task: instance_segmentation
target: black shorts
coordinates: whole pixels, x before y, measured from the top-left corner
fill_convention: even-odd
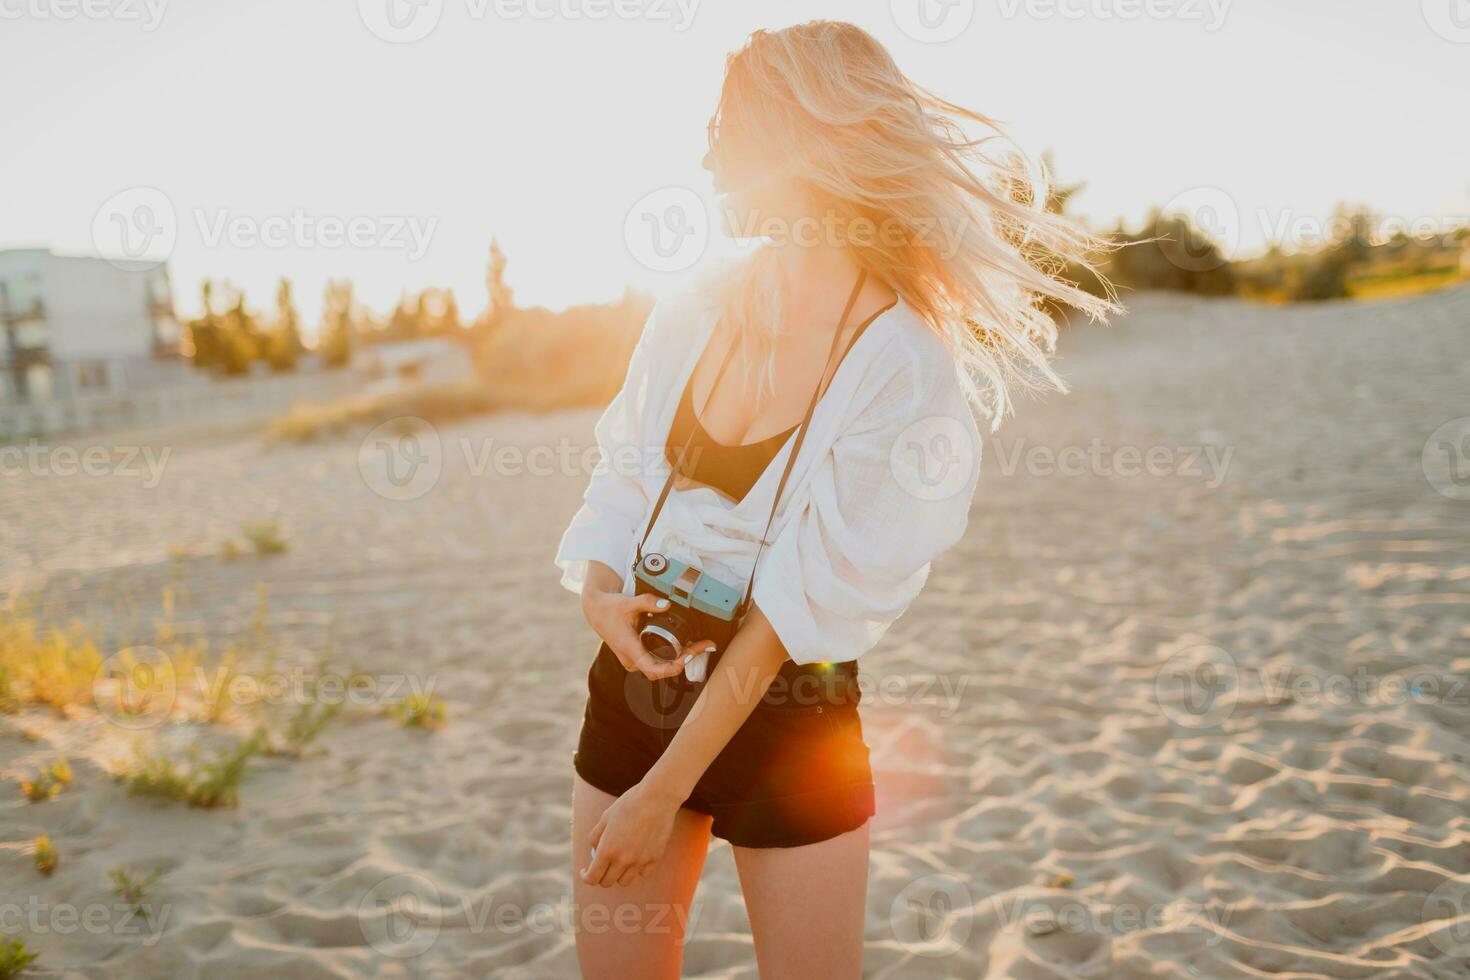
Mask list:
[[[826,840],[861,827],[874,813],[873,781],[857,708],[860,698],[855,664],[801,666],[788,660],[762,700],[699,780],[684,807],[713,817],[712,833],[735,846],[757,848],[801,846]],[[618,797],[638,783],[663,753],[704,685],[687,683],[682,675],[654,682],[624,668],[604,643],[589,673],[589,695],[574,764],[579,777],[595,788]]]

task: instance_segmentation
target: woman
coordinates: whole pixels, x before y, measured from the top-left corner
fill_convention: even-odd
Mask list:
[[[769,239],[740,269],[658,303],[644,330],[621,391],[595,429],[603,460],[558,550],[564,585],[581,594],[584,616],[603,642],[589,675],[589,696],[575,764],[573,839],[579,960],[588,977],[677,977],[694,894],[711,834],[732,844],[763,978],[860,975],[873,786],[857,710],[856,662],[919,594],[932,559],[961,537],[975,483],[980,443],[970,403],[998,422],[1014,385],[1061,385],[1047,364],[1056,329],[1041,305],[1051,301],[1102,316],[1111,306],[1050,275],[1067,262],[1082,262],[1095,241],[1044,210],[1045,195],[1012,151],[992,156],[960,130],[964,121],[997,135],[988,120],[923,91],[903,76],[877,40],[849,24],[818,22],[755,35],[729,61],[705,162],[737,231]],[[650,554],[688,564],[747,597],[733,637],[711,655],[710,636],[689,636],[671,660],[654,655],[639,636],[646,617],[668,608],[668,598],[636,592],[632,565]]]

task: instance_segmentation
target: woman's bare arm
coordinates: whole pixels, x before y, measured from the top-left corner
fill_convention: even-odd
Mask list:
[[[676,812],[693,790],[697,781],[754,710],[787,659],[787,652],[770,624],[758,609],[752,609],[724,653],[668,748],[640,782],[607,808],[589,837],[595,858],[581,876],[589,883],[607,886],[630,883],[639,876],[647,874],[664,852]]]
[[[657,680],[675,675],[683,670],[688,657],[703,651],[705,647],[701,641],[686,648],[682,657],[667,661],[659,660],[643,648],[638,636],[638,624],[643,614],[668,609],[668,600],[656,595],[626,596],[622,594],[622,578],[610,567],[597,561],[590,561],[581,596],[582,611],[585,619],[627,670],[640,672],[650,680]]]
[[[691,710],[660,759],[643,778],[651,793],[683,803],[701,776],[751,714],[787,659],[787,652],[769,622],[754,606],[720,659]]]

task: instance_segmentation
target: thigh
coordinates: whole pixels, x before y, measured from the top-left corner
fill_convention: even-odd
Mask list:
[[[583,883],[579,873],[590,861],[588,837],[603,811],[617,798],[575,777],[572,831],[572,862],[577,952],[584,978],[678,978],[694,894],[708,849],[710,817],[681,808],[665,855],[651,875],[625,887],[604,888]]]
[[[763,980],[860,977],[861,972],[869,854],[869,824],[816,844],[787,848],[733,848],[753,934],[759,974]]]

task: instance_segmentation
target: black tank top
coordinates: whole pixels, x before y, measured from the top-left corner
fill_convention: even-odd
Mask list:
[[[671,426],[665,450],[667,461],[687,478],[718,490],[738,502],[744,498],[796,430],[796,425],[760,441],[729,446],[718,442],[710,436],[699,421],[693,403],[693,372],[691,372]],[[848,351],[872,322],[897,303],[879,309],[857,327],[847,347]],[[682,461],[676,459],[686,440],[690,442],[687,454]]]

